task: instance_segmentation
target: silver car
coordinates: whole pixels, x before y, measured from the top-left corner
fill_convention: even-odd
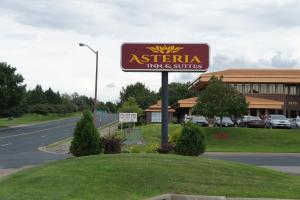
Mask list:
[[[291,124],[289,120],[283,115],[271,115],[266,119],[265,124],[266,128],[291,128]]]
[[[230,117],[223,117],[222,120],[222,126],[227,127],[233,127],[234,125],[234,124]],[[218,127],[219,126],[221,125],[220,118],[221,117],[216,117],[215,119],[215,123]]]

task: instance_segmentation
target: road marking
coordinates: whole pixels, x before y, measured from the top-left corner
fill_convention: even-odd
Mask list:
[[[39,130],[28,132],[23,133],[14,135],[0,137],[0,139],[5,139],[19,136],[28,135],[41,132],[55,129],[68,126],[73,125],[73,124],[74,123],[70,124],[59,126],[46,129]]]
[[[8,146],[12,144],[13,143],[6,143],[8,144],[4,144],[0,145],[2,147]]]

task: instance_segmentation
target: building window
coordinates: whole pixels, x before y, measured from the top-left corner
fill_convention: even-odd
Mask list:
[[[259,93],[260,91],[259,84],[253,84],[253,90],[252,88],[253,93]]]
[[[297,87],[295,86],[290,86],[289,89],[289,94],[294,95],[298,94],[297,93]]]
[[[244,91],[246,93],[250,93],[251,91],[251,89],[250,84],[245,84],[244,87],[245,88]]]
[[[261,84],[261,93],[266,94],[267,92],[267,84]]]
[[[276,94],[276,91],[275,84],[269,84],[269,93],[272,94]]]
[[[237,84],[237,89],[240,93],[244,93],[243,85],[241,84]]]
[[[284,85],[282,84],[277,84],[277,93],[280,94],[284,94]]]
[[[289,94],[289,89],[287,85],[284,85],[284,94]]]
[[[151,112],[151,122],[161,122],[161,112]]]

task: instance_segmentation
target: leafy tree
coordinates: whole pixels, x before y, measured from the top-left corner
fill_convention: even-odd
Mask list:
[[[45,95],[48,103],[51,104],[60,104],[62,102],[62,98],[60,96],[59,92],[57,92],[55,93],[50,87],[49,89],[45,91]]]
[[[27,96],[27,101],[29,105],[39,104],[43,104],[48,102],[47,99],[46,95],[41,86],[42,85],[37,85],[35,88],[35,89],[28,91]]]
[[[107,106],[106,106],[104,102],[100,101],[101,102],[97,102],[97,109],[103,111],[108,111],[109,110]]]
[[[94,100],[93,99],[83,95],[79,95],[79,94],[75,92],[75,93],[72,94],[70,98],[74,104],[79,108],[77,109],[81,111],[86,110],[92,110],[94,103],[93,104]]]
[[[127,113],[137,113],[138,116],[141,116],[143,113],[143,109],[140,108],[135,99],[136,98],[130,97],[129,97],[127,101],[124,102],[122,106],[119,110],[120,112]]]
[[[138,83],[127,85],[126,87],[122,87],[122,89],[120,93],[120,104],[122,105],[129,97],[133,97],[136,101],[139,106],[143,109],[145,109],[149,107],[151,105],[155,103],[158,99],[158,95],[153,91],[152,91],[146,87],[143,83],[137,82]]]
[[[6,63],[2,62],[0,64],[0,116],[6,116],[4,117],[15,115],[15,114],[19,115],[18,111],[23,103],[25,92],[26,85],[23,85],[24,78],[23,78],[21,74],[17,74],[16,72],[16,68],[12,67]]]
[[[93,118],[91,112],[87,111],[85,111],[82,118],[77,122],[75,130],[73,136],[74,136],[72,142],[71,141],[70,151],[73,155],[78,157],[80,156],[93,155],[101,153],[102,146],[101,145],[100,138],[97,130],[94,125],[93,120]]]
[[[117,111],[117,105],[109,101],[105,103],[105,105],[108,109],[108,111],[112,113],[116,113]]]
[[[178,101],[178,100],[188,98],[197,96],[197,92],[194,91],[189,89],[189,83],[183,83],[173,82],[168,85],[169,93],[169,105],[172,105]],[[160,97],[162,92],[162,91],[161,87],[159,91]]]
[[[202,91],[200,93],[198,97],[197,103],[194,108],[195,113],[204,115],[209,117],[220,116],[220,123],[222,127],[222,120],[224,116],[233,116],[238,117],[242,115],[247,113],[248,105],[244,96],[228,84],[224,84],[222,80],[222,76],[219,80],[217,77],[213,76],[210,80],[208,86]]]

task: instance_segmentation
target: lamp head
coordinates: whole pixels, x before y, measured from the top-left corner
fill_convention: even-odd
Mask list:
[[[82,43],[79,43],[79,47],[80,45],[81,47],[86,45]]]

